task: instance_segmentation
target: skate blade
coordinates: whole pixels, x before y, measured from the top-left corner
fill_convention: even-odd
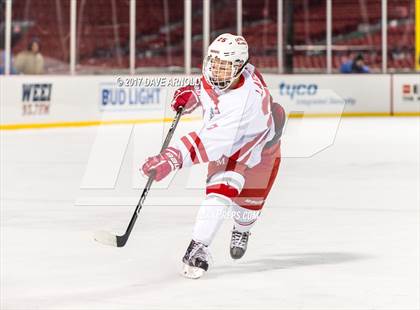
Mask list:
[[[198,279],[202,277],[204,275],[205,271],[205,270],[202,269],[197,267],[190,266],[186,264],[184,264],[183,267],[182,272],[181,274],[185,277],[191,279]]]

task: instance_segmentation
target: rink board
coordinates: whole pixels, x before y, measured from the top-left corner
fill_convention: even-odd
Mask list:
[[[265,78],[274,100],[282,104],[289,113],[300,113],[306,115],[317,115],[321,114],[328,115],[357,114],[388,114],[390,110],[390,75],[347,75],[285,75],[281,76],[275,75],[266,75]]]
[[[160,76],[156,75],[142,76],[19,76],[0,77],[0,129],[42,128],[50,127],[91,126],[103,124],[149,123],[169,121],[174,114],[168,108],[174,91],[182,84],[195,82],[198,76],[189,77],[183,76]],[[420,79],[418,75],[283,75],[265,74],[264,77],[274,100],[282,104],[290,117],[384,116],[395,115],[420,115]],[[196,113],[192,118],[197,118],[200,113]]]
[[[161,119],[165,117],[165,104],[171,97],[177,87],[158,87],[150,84],[140,85],[134,77],[111,76],[80,76],[76,77],[66,76],[13,76],[1,78],[1,124],[24,124],[31,123],[38,124],[49,123],[78,122],[82,124],[87,124],[120,120],[126,121],[144,119]],[[120,80],[136,84],[133,86],[118,85]],[[153,78],[144,76],[144,80]]]
[[[393,98],[393,113],[398,114],[400,113],[413,112],[420,114],[420,74],[408,74],[404,75],[394,75],[392,80]]]

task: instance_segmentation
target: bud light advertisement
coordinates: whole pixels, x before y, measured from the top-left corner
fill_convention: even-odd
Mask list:
[[[149,109],[147,110],[160,109],[161,107],[161,89],[158,87],[120,87],[114,83],[102,83],[100,86],[100,100],[99,105],[101,111],[109,111],[140,110]]]

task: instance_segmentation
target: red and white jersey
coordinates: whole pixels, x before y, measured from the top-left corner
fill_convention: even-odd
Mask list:
[[[273,138],[275,133],[273,120],[270,108],[270,95],[265,83],[260,75],[251,64],[247,64],[236,87],[223,92],[218,92],[210,87],[202,77],[201,81],[199,95],[203,110],[203,123],[201,129],[189,133],[176,141],[174,146],[182,152],[184,167],[195,164],[218,160],[225,156],[242,163],[251,168],[261,162],[261,152],[266,142]]]

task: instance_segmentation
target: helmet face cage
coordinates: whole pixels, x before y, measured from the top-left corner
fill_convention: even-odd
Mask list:
[[[243,62],[239,61],[231,62],[233,61],[222,60],[216,56],[216,58],[210,55],[205,58],[203,65],[203,74],[207,82],[214,87],[220,90],[226,90],[233,82],[236,77],[242,72],[243,66]]]

